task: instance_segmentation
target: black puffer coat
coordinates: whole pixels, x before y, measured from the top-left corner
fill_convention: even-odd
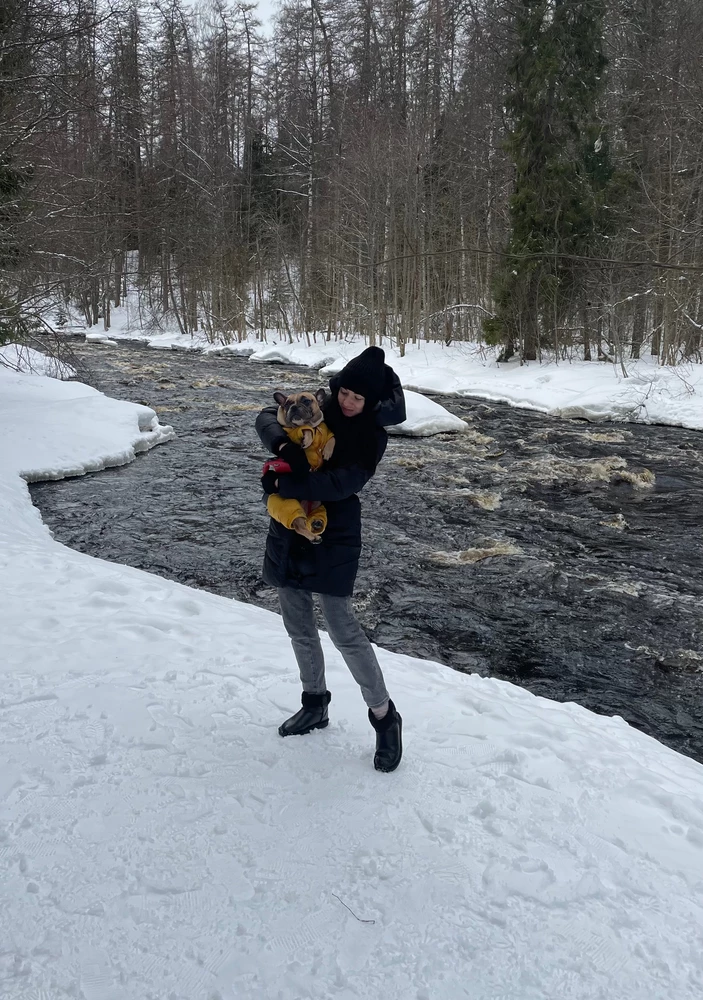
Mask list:
[[[361,514],[358,494],[376,471],[357,464],[350,465],[322,469],[303,477],[281,476],[278,491],[281,496],[305,500],[318,500],[324,503],[328,513],[328,523],[320,544],[315,546],[274,520],[270,519],[263,570],[264,582],[273,587],[288,587],[337,596],[352,596],[361,549]],[[386,450],[387,436],[384,427],[405,421],[405,401],[399,379],[387,365],[387,392],[375,410],[376,457],[379,462]],[[275,455],[288,438],[277,420],[277,406],[264,408],[256,420],[256,430],[264,446]],[[340,383],[336,376],[330,380],[330,391],[336,396]]]

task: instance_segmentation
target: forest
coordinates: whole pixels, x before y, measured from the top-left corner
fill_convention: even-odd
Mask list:
[[[495,345],[500,359],[571,358],[614,361],[651,351],[664,365],[703,360],[703,4],[698,0],[283,0],[264,22],[255,4],[213,0],[4,0],[0,12],[0,342],[25,340],[61,325],[76,310],[89,326],[110,327],[111,313],[129,297],[145,328],[170,327],[225,343],[275,331],[285,339],[363,335],[370,342],[403,346],[425,339]]]

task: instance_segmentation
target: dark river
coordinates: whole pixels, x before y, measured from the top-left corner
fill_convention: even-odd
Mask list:
[[[371,639],[385,648],[440,661],[457,669],[503,678],[556,701],[575,701],[597,712],[617,715],[675,749],[703,762],[703,466],[700,433],[674,428],[565,420],[476,399],[436,396],[437,401],[467,421],[469,433],[418,439],[392,437],[379,471],[363,493],[364,549],[355,597],[357,612]],[[74,347],[83,379],[109,395],[150,405],[178,436],[122,468],[83,477],[31,485],[32,498],[57,539],[81,551],[140,568],[229,597],[277,610],[276,594],[262,582],[260,572],[267,522],[258,481],[264,454],[253,427],[255,415],[277,387],[292,390],[320,384],[313,371],[234,358],[158,351],[131,343],[109,348],[79,344]]]

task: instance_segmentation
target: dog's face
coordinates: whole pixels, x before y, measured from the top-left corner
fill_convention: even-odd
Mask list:
[[[311,426],[315,427],[323,421],[321,406],[325,403],[326,393],[324,389],[291,394],[287,396],[281,391],[274,392],[274,399],[279,408],[277,415],[278,422],[285,427]]]

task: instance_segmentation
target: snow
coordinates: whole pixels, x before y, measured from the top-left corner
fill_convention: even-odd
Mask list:
[[[0,423],[3,428],[3,439],[0,445],[0,470],[14,481],[18,475],[29,482],[75,476],[129,463],[139,453],[174,436],[172,428],[160,424],[154,411],[149,407],[110,398],[83,383],[61,381],[43,376],[18,373],[0,368]]]
[[[25,345],[13,344],[8,344],[0,347],[0,369],[7,368],[13,371],[31,373],[38,375],[44,375],[53,378],[69,379],[76,375],[76,371],[64,361],[49,357],[44,354]]]
[[[308,346],[302,342],[287,343],[283,342],[276,345],[265,347],[258,346],[249,354],[249,360],[255,362],[262,362],[303,365],[321,369],[338,361],[342,360],[340,368],[346,363],[346,358],[351,357],[360,352],[365,345],[361,344],[352,345],[336,344],[314,343]]]
[[[389,433],[398,435],[415,436],[427,436],[440,433],[450,433],[463,432],[467,430],[467,425],[462,419],[451,413],[439,404],[418,393],[405,389],[405,395],[407,418],[403,423],[388,427]]]
[[[419,392],[467,395],[565,417],[577,417],[595,421],[609,420],[664,424],[703,430],[703,365],[687,364],[660,366],[656,357],[625,361],[626,378],[618,364],[569,360],[521,363],[517,360],[498,364],[496,349],[461,341],[448,345],[420,340],[405,345],[405,355],[385,340],[381,345],[405,388]],[[273,330],[266,331],[266,342],[251,334],[243,341],[226,345],[209,343],[203,333],[188,335],[166,331],[151,333],[144,331],[137,311],[132,307],[113,310],[110,337],[117,339],[137,339],[159,349],[199,350],[208,353],[231,353],[248,357],[250,361],[302,365],[320,370],[320,376],[330,377],[368,345],[359,337],[328,341],[324,334],[312,334],[309,346],[305,338],[290,343]],[[80,327],[73,325],[66,332],[77,332]]]
[[[87,343],[102,344],[108,346],[118,346],[117,342],[109,337],[106,333],[97,332],[95,333],[85,333],[85,339]]]
[[[30,502],[24,480],[78,474],[126,461],[169,436],[148,408],[108,399],[86,386],[0,370],[0,492],[1,681],[0,724],[0,993],[9,1000],[369,1000],[555,1000],[698,1000],[703,986],[703,768],[614,718],[599,717],[574,704],[557,704],[500,681],[462,674],[434,663],[378,651],[391,693],[405,719],[406,756],[397,773],[384,776],[372,768],[373,734],[357,687],[325,638],[332,703],[328,730],[281,741],[276,725],[300,704],[296,666],[278,615],[75,552],[54,541]]]
[[[535,410],[561,417],[574,417],[592,420],[633,421],[681,426],[703,431],[703,366],[690,364],[664,368],[650,358],[626,363],[628,378],[623,377],[620,367],[609,363],[577,361],[541,364],[537,362],[522,364],[517,360],[498,364],[492,351],[469,344],[444,345],[426,342],[407,349],[404,357],[397,356],[397,351],[386,349],[387,359],[399,376],[404,387],[430,393],[453,393],[507,403],[512,406]],[[328,375],[340,370],[346,362],[341,359],[321,370],[321,374]]]

